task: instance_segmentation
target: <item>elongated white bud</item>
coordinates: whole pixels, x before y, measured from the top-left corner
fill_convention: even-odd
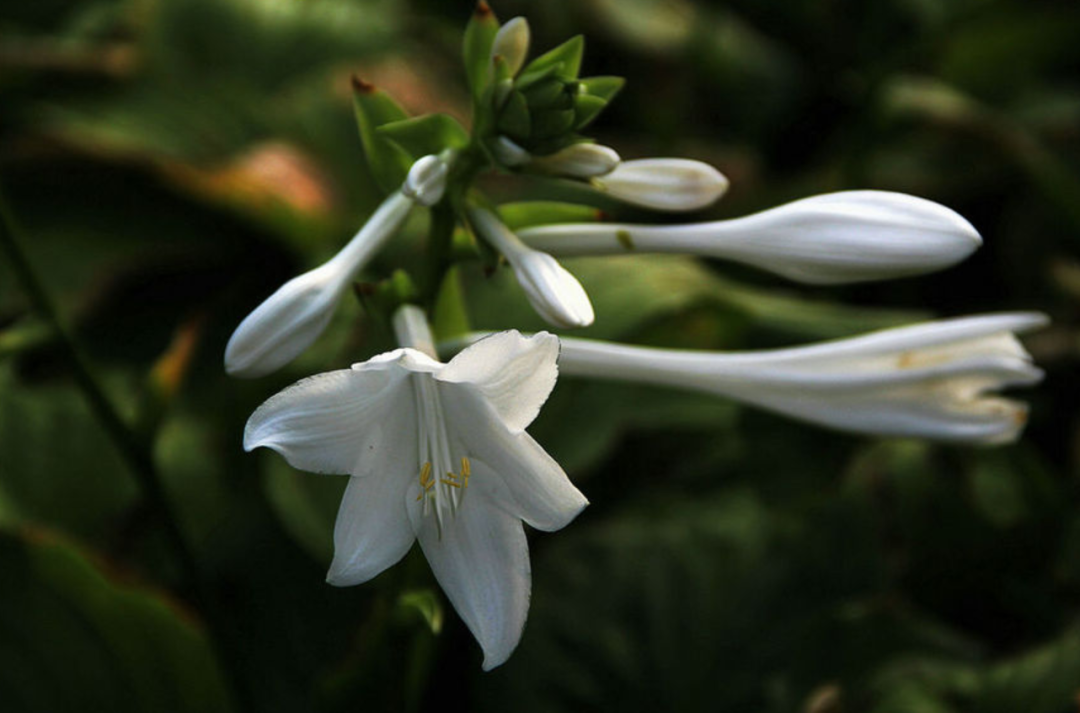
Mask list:
[[[613,171],[602,178],[592,181],[596,187],[623,201],[649,208],[666,211],[690,211],[706,207],[720,198],[728,189],[729,181],[723,174],[708,164],[695,160],[672,158],[657,158],[622,161]]]
[[[589,326],[594,320],[593,308],[585,291],[575,277],[564,268],[550,255],[527,247],[490,211],[480,208],[472,208],[469,212],[470,219],[477,230],[493,247],[506,257],[532,306],[543,318],[553,325],[566,328]]]
[[[515,76],[524,64],[527,57],[530,43],[530,29],[526,18],[518,16],[510,20],[500,27],[493,41],[491,53],[492,58],[499,56],[505,61],[510,72],[510,76]]]
[[[527,150],[517,144],[506,136],[500,135],[490,144],[492,152],[497,161],[504,166],[509,167],[515,167],[524,165],[532,161],[532,157]]]
[[[974,227],[957,213],[937,203],[909,195],[880,191],[847,191],[807,198],[739,219],[667,226],[616,224],[567,224],[526,229],[520,234],[524,243],[557,256],[614,254],[632,252],[686,253],[748,264],[800,282],[815,284],[838,284],[895,278],[940,270],[968,258],[983,242]]]
[[[225,369],[230,375],[249,378],[265,375],[287,364],[314,342],[330,321],[337,303],[355,276],[382,246],[403,224],[414,204],[430,206],[439,201],[444,193],[448,166],[436,156],[425,156],[414,163],[400,191],[390,194],[351,241],[328,262],[285,283],[245,318],[230,338],[225,351]]]
[[[329,322],[339,299],[348,287],[352,278],[404,221],[413,205],[413,200],[398,192],[389,196],[353,239],[330,261],[285,283],[243,320],[228,342],[225,354],[225,369],[232,376],[252,378],[271,373],[294,359],[320,335]]]
[[[609,174],[620,164],[620,158],[617,152],[606,146],[590,143],[579,143],[570,145],[553,154],[535,157],[529,165],[531,169],[555,175],[579,178],[592,178]]]
[[[991,445],[1016,440],[1026,422],[1027,406],[992,394],[1001,388],[1035,384],[1043,378],[1014,334],[1044,326],[1048,319],[1039,313],[1007,313],[937,321],[799,348],[736,353],[712,353],[637,347],[561,337],[560,374],[632,381],[697,390],[725,396],[796,418],[847,431],[888,436],[905,436]]]

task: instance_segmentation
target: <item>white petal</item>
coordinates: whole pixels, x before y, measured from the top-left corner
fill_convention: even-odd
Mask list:
[[[397,562],[408,552],[415,538],[406,508],[406,492],[410,483],[415,461],[404,454],[384,452],[380,456],[371,455],[372,465],[366,468],[368,475],[351,477],[341,502],[334,530],[334,558],[327,576],[327,581],[334,586],[352,586],[369,580]]]
[[[479,643],[484,653],[483,669],[489,670],[505,662],[519,643],[528,610],[531,582],[528,548],[520,520],[490,503],[482,489],[470,487],[454,516],[446,519],[440,536],[433,517],[425,517],[419,536],[421,546],[436,578],[453,606]]]
[[[302,380],[273,396],[258,408],[250,418],[245,429],[244,448],[249,451],[261,446],[268,447],[282,454],[291,465],[299,469],[318,473],[361,474],[365,472],[365,457],[380,453],[406,453],[416,448],[416,418],[412,396],[405,378],[412,372],[400,363],[409,358],[408,350],[398,350],[347,370],[332,371]]]
[[[463,444],[475,468],[474,482],[482,486],[487,482],[492,500],[533,527],[547,531],[559,530],[574,519],[589,502],[571,482],[562,467],[526,432],[512,432],[504,426],[480,394],[466,384],[446,385],[441,390],[443,404],[450,422],[455,424],[454,437]]]
[[[479,390],[511,431],[522,431],[533,421],[554,387],[558,375],[557,360],[559,349],[558,339],[545,331],[526,338],[514,329],[494,334],[467,348],[454,357],[437,377],[438,381],[471,384]]]
[[[729,182],[725,176],[709,164],[694,160],[671,158],[658,158],[626,161],[621,162],[612,172],[600,179],[595,179],[598,186],[616,198],[649,208],[670,211],[688,211],[703,208],[718,200],[727,190]]]

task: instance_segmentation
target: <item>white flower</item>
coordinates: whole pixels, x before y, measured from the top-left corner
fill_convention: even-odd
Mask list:
[[[982,242],[977,230],[959,214],[935,202],[899,193],[869,190],[840,192],[807,198],[739,219],[667,226],[616,224],[567,224],[531,228],[521,232],[522,240],[533,247],[559,256],[662,252],[687,253],[745,263],[802,282],[814,284],[838,284],[900,277],[942,269],[966,259]]]
[[[530,169],[555,175],[579,178],[591,178],[610,174],[620,163],[620,155],[609,147],[592,143],[577,143],[566,147],[550,155],[534,157],[529,164]]]
[[[674,158],[656,158],[622,161],[613,171],[602,178],[593,178],[594,186],[621,200],[652,209],[668,211],[690,211],[706,207],[720,198],[729,188],[729,180],[714,167],[700,161]]]
[[[825,426],[862,433],[993,444],[1015,441],[1026,422],[1026,405],[991,394],[1005,387],[1036,384],[1043,376],[1013,334],[1046,325],[1047,317],[1037,313],[1007,313],[936,321],[798,348],[736,353],[712,353],[637,347],[563,337],[559,366],[563,374],[632,381],[685,388],[721,395]]]
[[[530,591],[530,564],[522,522],[549,532],[567,525],[588,503],[559,466],[524,430],[533,421],[557,380],[558,339],[544,332],[527,338],[516,332],[501,332],[478,342],[444,364],[413,348],[398,349],[353,366],[300,381],[269,399],[250,417],[243,440],[246,451],[263,446],[279,451],[293,467],[308,471],[351,475],[334,528],[335,554],[327,578],[332,585],[346,586],[364,583],[401,559],[417,539],[442,589],[483,648],[485,671],[504,663],[518,643],[526,617]]]
[[[507,259],[532,306],[543,318],[553,325],[566,328],[589,326],[594,320],[594,312],[588,296],[578,281],[549,254],[526,247],[492,212],[482,208],[470,208],[469,214],[470,219],[477,231],[497,250]]]
[[[355,276],[381,247],[403,224],[414,204],[429,206],[441,199],[445,186],[447,166],[439,157],[426,156],[414,164],[400,190],[389,196],[348,244],[328,262],[285,283],[244,319],[230,338],[225,351],[225,369],[230,375],[251,378],[268,374],[290,362],[315,341],[329,323],[337,303]]]

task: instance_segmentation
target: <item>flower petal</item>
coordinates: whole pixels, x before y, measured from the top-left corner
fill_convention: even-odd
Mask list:
[[[505,662],[519,643],[528,610],[531,578],[527,543],[520,520],[490,503],[482,489],[470,489],[455,515],[445,521],[440,534],[434,517],[425,517],[419,535],[420,544],[436,578],[454,607],[479,643],[484,653],[483,669],[489,670]]]
[[[403,454],[416,448],[416,418],[413,400],[406,378],[411,373],[401,362],[411,357],[410,350],[399,350],[348,369],[324,373],[302,380],[271,397],[252,414],[245,429],[244,448],[249,451],[261,446],[268,447],[282,454],[293,467],[312,472],[362,475],[366,470],[364,458],[382,452]]]
[[[543,331],[527,338],[515,329],[494,334],[465,349],[453,358],[437,377],[438,381],[474,385],[483,395],[511,431],[523,431],[535,418],[554,387],[558,373],[557,362],[559,343],[556,337]]]
[[[372,472],[368,475],[351,477],[341,502],[334,530],[334,556],[326,581],[335,586],[353,586],[369,580],[400,560],[410,549],[415,537],[406,508],[406,491],[411,481],[408,473],[395,472],[394,466],[411,466],[415,460],[402,457],[398,454],[383,450],[381,456],[372,456],[372,460],[380,461],[365,469]]]
[[[450,423],[468,425],[455,429],[454,437],[462,443],[470,458],[476,460],[477,476],[473,480],[481,486],[497,481],[488,488],[493,501],[537,529],[551,531],[560,529],[574,519],[589,502],[574,485],[558,463],[526,432],[511,432],[497,417],[476,391],[463,384],[441,389],[442,401]],[[506,489],[498,487],[500,481]]]

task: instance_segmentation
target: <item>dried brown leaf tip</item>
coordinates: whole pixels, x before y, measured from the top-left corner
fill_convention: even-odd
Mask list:
[[[485,18],[492,14],[492,9],[484,0],[480,0],[477,4],[475,11],[475,15],[480,18]]]
[[[351,80],[353,91],[365,93],[373,93],[376,89],[375,85],[372,84],[365,81],[356,75],[352,75]]]

